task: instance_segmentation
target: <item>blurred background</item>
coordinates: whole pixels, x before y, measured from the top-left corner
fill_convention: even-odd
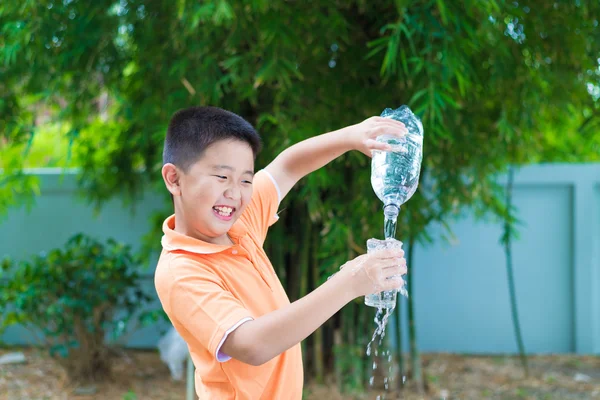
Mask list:
[[[256,127],[266,144],[255,165],[258,171],[285,148],[308,137],[346,126],[406,103],[422,120],[425,132],[420,189],[400,210],[397,235],[407,250],[409,298],[400,300],[376,354],[365,355],[375,328],[375,311],[360,298],[348,305],[303,343],[307,399],[483,399],[600,399],[600,61],[600,3],[595,0],[464,1],[434,0],[397,1],[135,0],[25,0],[0,2],[0,296],[0,399],[186,399],[185,373],[185,355],[174,358],[170,369],[156,346],[171,329],[154,292],[153,273],[160,247],[161,223],[173,210],[161,178],[162,146],[169,118],[178,108],[212,104],[239,113]],[[370,158],[353,151],[302,180],[282,203],[279,222],[272,227],[265,247],[292,301],[310,292],[350,258],[364,252],[367,238],[384,236],[382,205],[370,186]]]

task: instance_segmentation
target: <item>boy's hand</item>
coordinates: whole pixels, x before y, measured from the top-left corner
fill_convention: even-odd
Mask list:
[[[404,283],[398,275],[406,273],[406,264],[403,257],[404,253],[400,248],[393,249],[378,250],[348,261],[334,277],[307,295],[285,306],[242,324],[229,334],[220,349],[226,354],[242,362],[252,365],[261,365],[305,339],[350,301],[357,297],[386,290],[398,289]]]
[[[370,157],[372,156],[371,150],[379,150],[388,151],[391,149],[389,145],[375,141],[377,137],[383,135],[388,135],[402,137],[409,132],[403,123],[390,118],[375,116],[367,119],[360,123],[350,127],[353,140],[353,148]]]
[[[351,289],[355,298],[383,291],[397,289],[401,288],[404,284],[403,279],[399,276],[406,274],[407,270],[406,261],[404,258],[404,251],[401,249],[387,249],[359,256],[343,265],[340,272],[337,275],[344,278]]]

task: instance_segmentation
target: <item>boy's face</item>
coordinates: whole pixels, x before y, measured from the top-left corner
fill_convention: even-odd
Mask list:
[[[254,170],[254,159],[252,150],[248,144],[241,141],[231,140],[223,140],[214,143],[206,149],[203,156],[185,173],[177,169],[177,183],[175,188],[169,187],[169,172],[165,173],[165,166],[163,172],[167,186],[174,196],[175,206],[179,216],[176,220],[176,230],[207,242],[218,244],[232,244],[226,234],[240,216],[251,199]]]

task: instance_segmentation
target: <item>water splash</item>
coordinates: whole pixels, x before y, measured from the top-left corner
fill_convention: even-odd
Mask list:
[[[373,388],[375,381],[375,372],[380,365],[384,368],[387,360],[387,370],[384,374],[383,379],[383,384],[385,392],[389,391],[391,381],[393,380],[392,365],[392,356],[390,350],[382,347],[385,336],[385,331],[388,320],[395,308],[381,308],[380,306],[377,310],[374,320],[376,327],[370,341],[367,346],[366,352],[367,356],[371,356],[373,354],[372,374],[369,380],[369,386]],[[383,394],[379,394],[376,399],[385,400],[385,395]],[[378,357],[381,353],[382,357]],[[375,348],[373,349],[374,344],[375,344]]]

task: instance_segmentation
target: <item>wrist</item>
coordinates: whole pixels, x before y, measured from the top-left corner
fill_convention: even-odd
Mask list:
[[[344,152],[354,150],[358,150],[360,147],[359,138],[357,132],[358,132],[357,125],[351,125],[334,132],[337,136],[337,138],[344,148]]]
[[[330,279],[331,284],[334,285],[335,297],[343,299],[345,304],[349,302],[362,295],[359,289],[356,284],[354,275],[351,271],[347,270],[347,271],[342,270],[337,274]]]

